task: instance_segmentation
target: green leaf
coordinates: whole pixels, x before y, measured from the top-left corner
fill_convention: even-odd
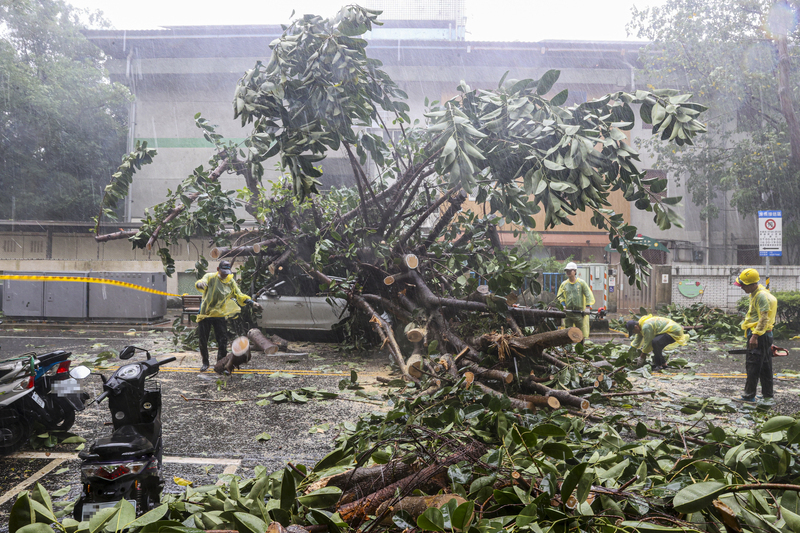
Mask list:
[[[562,106],[566,101],[568,97],[568,90],[564,89],[554,96],[550,101],[551,105],[558,106]]]
[[[49,525],[42,523],[35,523],[26,525],[14,531],[18,533],[53,533],[53,529]]]
[[[163,504],[143,514],[127,525],[126,528],[140,527],[157,522],[163,518],[167,513],[169,509],[169,504]]]
[[[311,508],[322,509],[328,508],[333,506],[337,503],[341,496],[342,490],[337,487],[330,486],[316,490],[306,495],[300,496],[296,500],[305,507]]]
[[[761,433],[772,433],[786,429],[794,425],[798,421],[794,418],[789,416],[775,416],[766,421],[761,428]]]
[[[726,484],[715,481],[704,482],[691,484],[678,491],[673,500],[673,506],[678,512],[685,513],[690,513],[699,511],[707,507],[720,495],[730,490],[730,486]]]
[[[561,460],[567,460],[573,458],[573,451],[566,445],[559,442],[548,442],[543,445],[541,451],[550,457]]]
[[[535,434],[544,437],[554,437],[561,438],[566,437],[566,432],[560,427],[553,424],[541,424],[534,427],[530,430]]]
[[[623,521],[618,524],[623,528],[630,528],[625,531],[650,532],[679,533],[685,533],[688,529],[679,527],[673,527],[657,524],[652,522],[636,521]]]
[[[104,528],[109,521],[118,514],[118,505],[114,507],[101,509],[94,514],[89,521],[89,533],[96,533]]]
[[[267,524],[258,517],[248,513],[238,512],[234,512],[233,515],[237,523],[237,530],[241,533],[249,532],[254,533],[264,533],[267,529]]]
[[[467,501],[458,506],[452,514],[451,519],[452,526],[457,530],[466,531],[468,530],[472,522],[474,515],[474,501]]]
[[[572,469],[566,477],[561,488],[561,495],[562,501],[566,502],[578,484],[587,469],[588,463],[581,463],[572,468]]]
[[[296,489],[295,480],[290,469],[286,468],[283,473],[280,490],[280,509],[286,511],[290,511],[294,506],[296,499]]]
[[[432,507],[427,509],[418,517],[417,522],[418,527],[427,531],[444,532],[444,518],[441,511],[438,508]]]
[[[542,77],[539,81],[537,85],[536,90],[537,94],[543,95],[549,92],[560,77],[560,70],[548,70]]]

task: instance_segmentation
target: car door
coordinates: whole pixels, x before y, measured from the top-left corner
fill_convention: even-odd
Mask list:
[[[285,280],[258,298],[258,303],[261,304],[263,310],[257,323],[261,328],[270,329],[288,329],[295,330],[314,329],[315,325],[308,296],[297,295],[295,288],[290,280]]]

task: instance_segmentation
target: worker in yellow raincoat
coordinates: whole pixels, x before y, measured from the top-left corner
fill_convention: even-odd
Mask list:
[[[632,337],[631,346],[640,351],[639,365],[645,365],[645,354],[653,351],[652,371],[658,371],[664,368],[667,362],[662,352],[667,349],[672,349],[688,344],[688,337],[684,332],[681,325],[667,318],[650,315],[646,315],[637,320],[629,320],[626,324],[626,328],[630,337]]]
[[[198,327],[199,347],[202,359],[201,373],[209,369],[208,339],[213,326],[218,349],[217,362],[227,356],[227,327],[226,318],[238,314],[241,310],[240,306],[247,304],[252,305],[257,309],[261,309],[260,305],[255,302],[247,295],[241,292],[231,272],[231,263],[227,261],[221,261],[216,272],[210,272],[195,283],[195,287],[201,292],[203,296],[197,318]]]
[[[577,278],[577,265],[573,262],[569,262],[565,267],[565,272],[568,278],[560,285],[557,295],[557,300],[561,303],[565,310],[566,316],[564,323],[566,328],[577,327],[581,329],[584,339],[589,338],[589,317],[588,313],[595,302],[594,296],[589,286],[584,280]],[[583,315],[584,309],[587,314]]]
[[[772,357],[773,331],[777,309],[777,300],[760,282],[760,276],[756,269],[749,268],[742,271],[734,283],[741,288],[749,297],[749,307],[746,315],[740,327],[746,332],[748,348],[745,364],[747,374],[744,393],[740,399],[750,402],[754,401],[759,380],[760,380],[762,394],[765,399],[770,399],[774,396]]]

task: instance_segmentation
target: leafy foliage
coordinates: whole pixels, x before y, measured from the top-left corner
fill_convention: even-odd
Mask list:
[[[630,423],[622,414],[594,423],[561,410],[551,412],[510,409],[507,400],[465,389],[462,381],[446,386],[430,396],[392,393],[393,407],[387,411],[364,414],[356,424],[344,423],[335,450],[312,467],[297,465],[270,473],[258,466],[252,478],[227,477],[222,485],[194,487],[187,483],[184,493],[164,496],[160,506],[136,519],[126,501],[98,514],[90,522],[56,521],[48,493],[40,486],[19,496],[11,512],[11,529],[42,523],[72,533],[96,530],[141,532],[225,529],[262,533],[273,520],[283,524],[326,524],[330,531],[346,531],[346,507],[336,505],[344,493],[338,487],[316,484],[320,479],[352,469],[397,461],[433,464],[434,457],[444,460],[468,449],[478,450],[475,459],[455,461],[446,466],[446,492],[465,499],[465,503],[450,502],[438,509],[430,508],[416,519],[400,512],[390,521],[371,516],[358,529],[364,531],[402,530],[412,524],[431,531],[459,530],[472,533],[512,528],[539,533],[548,529],[598,531],[721,531],[731,519],[740,531],[759,532],[767,519],[779,531],[791,531],[798,511],[796,454],[800,436],[800,421],[793,417],[775,416],[764,421],[757,430],[718,427],[709,421],[686,428],[654,421],[649,425]]]
[[[695,205],[701,207],[701,218],[714,220],[726,206],[716,199],[726,192],[731,192],[731,204],[742,217],[752,217],[758,209],[782,209],[784,214],[784,240],[790,261],[796,261],[800,249],[796,246],[800,229],[795,207],[800,199],[796,166],[791,164],[792,144],[785,112],[779,101],[779,77],[777,39],[783,26],[796,16],[797,2],[777,2],[773,0],[668,0],[658,7],[634,9],[629,31],[653,42],[640,57],[644,63],[643,79],[653,85],[677,83],[695,93],[701,101],[714,108],[714,113],[709,118],[709,129],[715,133],[700,139],[697,147],[669,147],[648,142],[647,149],[658,154],[658,167],[683,179]],[[789,49],[794,49],[798,36],[796,25],[788,33]],[[797,85],[797,69],[793,67],[788,89]]]
[[[647,178],[635,165],[639,155],[627,144],[626,133],[637,120],[633,108],[639,106],[641,120],[653,126],[653,133],[664,140],[688,145],[705,128],[697,119],[705,107],[689,102],[689,96],[666,90],[619,92],[565,109],[565,92],[546,98],[561,73],[549,70],[539,80],[501,80],[496,90],[475,90],[462,82],[459,96],[445,102],[429,102],[424,124],[411,123],[404,93],[367,52],[367,42],[359,36],[377,24],[377,12],[349,5],[330,20],[308,14],[294,21],[272,45],[268,63],[259,62],[240,79],[234,98],[234,116],[253,128],[241,147],[225,142],[207,123],[197,120],[218,148],[214,166],[224,159],[245,179],[246,187],[238,196],[261,225],[262,236],[297,235],[285,244],[296,249],[299,258],[331,274],[351,279],[365,260],[387,270],[398,255],[412,250],[435,260],[437,289],[463,295],[475,290],[466,274],[471,271],[495,284],[490,289],[504,294],[522,287],[531,265],[514,250],[499,250],[496,227],[510,223],[521,233],[536,226],[532,215],[544,209],[546,229],[570,222],[577,211],[590,211],[595,227],[611,232],[612,245],[622,253],[622,268],[632,281],[648,271],[641,247],[631,241],[638,231],[610,209],[609,194],[618,189],[640,209],[652,212],[659,227],[667,228],[679,221],[671,208],[679,198],[659,198],[667,183],[662,179]],[[133,245],[143,246],[157,236],[168,244],[200,232],[224,243],[220,230],[227,224],[236,229],[240,226],[232,210],[238,203],[199,167],[194,176],[149,215]],[[314,165],[337,149],[349,158],[356,187],[348,190],[319,193],[320,170]],[[276,163],[283,174],[276,188],[263,183],[265,163]],[[201,206],[176,213],[189,189],[203,192]],[[462,190],[475,195],[483,213],[461,211]],[[423,223],[443,208],[442,200],[452,208],[431,231]],[[399,130],[401,140],[389,143],[390,128]],[[378,135],[366,129],[378,125],[386,135]],[[166,266],[171,263],[166,248],[161,246]],[[367,160],[377,169],[368,173]]]
[[[685,327],[691,328],[688,333],[698,340],[717,340],[728,341],[741,340],[743,335],[740,325],[743,316],[727,313],[722,309],[711,307],[701,303],[695,303],[688,307],[671,304],[659,311],[658,315],[668,318]],[[638,319],[642,316],[650,313],[642,307],[638,313],[634,313],[631,317],[622,317],[611,322],[613,326],[621,331],[625,331],[625,322],[630,319]]]
[[[120,84],[110,83],[103,69],[103,55],[80,33],[88,24],[99,25],[106,24],[96,16],[73,8],[61,0],[22,0],[0,4],[0,25],[5,36],[0,42],[0,84],[3,88],[3,96],[0,100],[0,136],[3,148],[0,182],[5,194],[0,200],[0,210],[4,219],[88,220],[97,213],[106,176],[112,173],[125,149],[129,90]]]

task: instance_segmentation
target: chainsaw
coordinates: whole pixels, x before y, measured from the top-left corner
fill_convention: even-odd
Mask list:
[[[787,349],[783,348],[774,345],[770,348],[772,348],[772,356],[777,357],[788,356],[789,354]],[[751,349],[735,349],[731,350],[728,350],[728,354],[746,354],[750,353]]]

